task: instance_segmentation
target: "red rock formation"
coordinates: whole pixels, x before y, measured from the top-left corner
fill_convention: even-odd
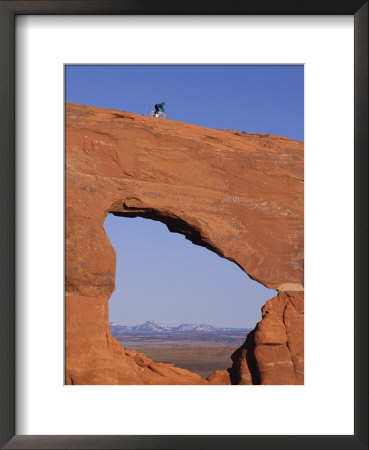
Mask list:
[[[236,384],[266,384],[270,385],[297,384],[304,384],[304,325],[303,292],[280,292],[278,296],[273,298],[266,303],[262,309],[262,319],[248,336],[244,344],[232,355],[234,380]]]
[[[244,384],[303,384],[303,143],[281,137],[202,128],[194,125],[87,106],[67,104],[66,109],[66,384],[226,384],[230,382]],[[264,306],[262,319],[243,345],[233,356],[233,370],[216,373],[204,380],[188,371],[170,365],[154,363],[141,354],[126,350],[112,337],[108,322],[108,301],[114,289],[115,273],[115,253],[104,231],[103,224],[108,213],[125,216],[141,216],[164,222],[171,231],[182,233],[195,244],[202,245],[237,264],[254,279],[271,288],[277,289],[279,294]]]

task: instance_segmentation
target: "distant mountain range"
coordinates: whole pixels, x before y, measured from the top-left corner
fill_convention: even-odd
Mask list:
[[[110,327],[112,334],[116,335],[121,334],[125,334],[158,333],[187,333],[210,332],[220,332],[224,331],[233,332],[247,332],[251,330],[247,328],[220,328],[216,327],[206,324],[182,324],[175,327],[171,327],[165,324],[159,324],[153,321],[147,321],[140,325],[131,326],[119,325],[113,322],[110,322]]]

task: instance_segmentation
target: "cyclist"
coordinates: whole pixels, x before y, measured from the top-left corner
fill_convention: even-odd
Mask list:
[[[160,110],[163,112],[165,111],[163,105],[165,105],[165,104],[164,100],[162,103],[155,104],[155,109],[154,116],[157,117]]]

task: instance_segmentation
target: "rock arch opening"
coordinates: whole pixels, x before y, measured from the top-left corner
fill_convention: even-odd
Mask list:
[[[129,210],[125,204],[127,211],[108,214],[104,224],[104,228],[116,252],[116,288],[109,301],[109,314],[110,328],[115,338],[127,349],[135,349],[157,362],[173,364],[196,373],[205,378],[216,370],[223,371],[232,367],[231,355],[244,344],[247,335],[261,318],[261,307],[278,293],[251,279],[239,266],[224,258],[220,250],[205,239],[197,228],[178,217],[150,209],[141,211]],[[184,239],[183,234],[188,240],[197,245],[192,245]]]

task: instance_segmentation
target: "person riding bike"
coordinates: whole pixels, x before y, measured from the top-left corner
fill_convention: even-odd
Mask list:
[[[163,112],[165,111],[163,105],[165,105],[165,104],[164,100],[162,103],[156,104],[154,105],[155,109],[154,116],[156,116],[156,118],[161,109],[162,113]]]

